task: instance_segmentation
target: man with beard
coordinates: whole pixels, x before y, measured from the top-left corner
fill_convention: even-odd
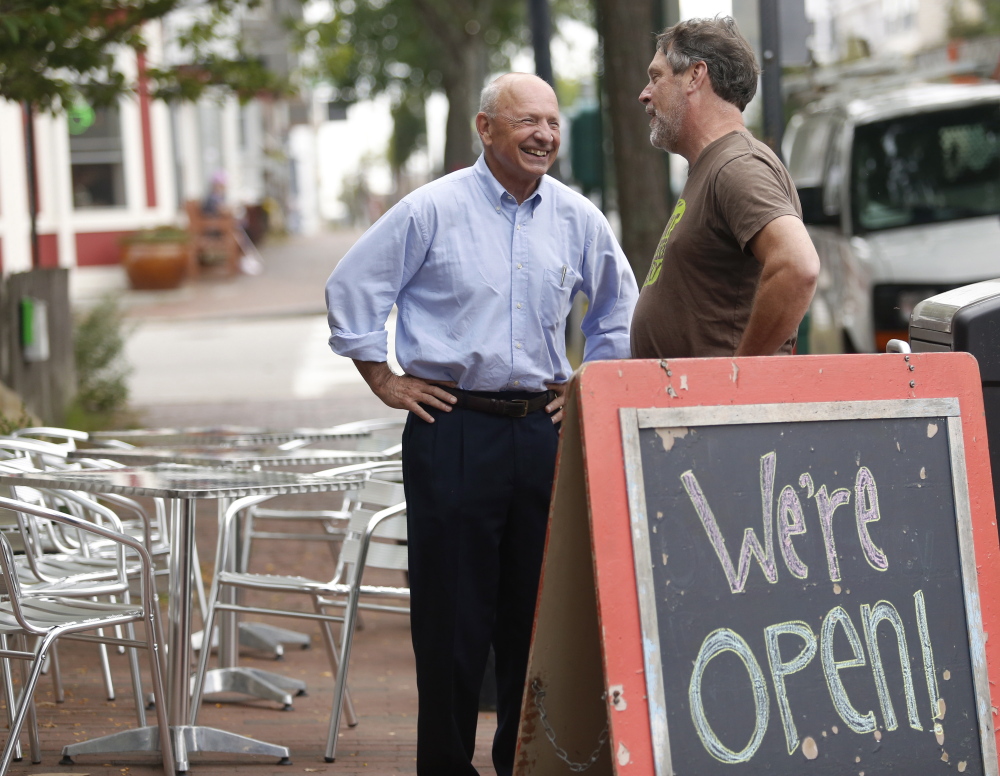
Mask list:
[[[636,358],[768,355],[793,352],[797,328],[812,299],[820,262],[801,219],[801,208],[793,182],[777,156],[747,132],[741,113],[756,91],[759,70],[752,50],[730,17],[686,20],[658,35],[656,53],[648,69],[649,81],[639,97],[650,117],[652,145],[683,156],[689,162],[688,180],[660,241],[634,313],[631,331],[631,355]]]
[[[410,410],[403,436],[403,473],[407,510],[412,639],[416,661],[418,698],[417,773],[421,776],[472,776],[479,694],[491,642],[495,650],[498,693],[493,759],[498,776],[512,773],[565,387],[572,371],[565,352],[565,323],[574,294],[582,290],[590,302],[581,326],[586,336],[585,360],[628,357],[628,325],[637,294],[636,281],[605,217],[587,199],[546,175],[560,147],[560,111],[552,87],[533,75],[506,74],[484,88],[476,125],[485,152],[473,166],[443,177],[406,196],[357,242],[334,270],[326,286],[332,350],[352,359],[374,393],[389,406]],[[385,323],[394,303],[398,308],[396,351],[403,375],[388,368]]]

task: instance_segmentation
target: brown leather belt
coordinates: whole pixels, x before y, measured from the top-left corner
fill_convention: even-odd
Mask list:
[[[454,406],[475,411],[514,418],[522,418],[531,413],[542,409],[556,397],[555,391],[548,390],[530,399],[503,399],[480,396],[464,390],[448,387],[440,386],[446,391],[456,397],[458,401]]]

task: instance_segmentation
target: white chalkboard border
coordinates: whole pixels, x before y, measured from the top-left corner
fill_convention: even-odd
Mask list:
[[[947,419],[949,449],[967,625],[979,725],[984,772],[989,776],[1000,776],[992,721],[991,704],[973,539],[964,444],[959,403],[955,398],[684,407],[676,408],[619,408],[633,549],[642,632],[644,664],[656,776],[674,776],[670,747],[652,571],[644,483],[639,436],[639,429],[819,421],[943,417]]]

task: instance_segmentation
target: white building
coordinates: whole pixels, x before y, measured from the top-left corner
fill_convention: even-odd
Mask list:
[[[214,173],[225,170],[228,200],[233,207],[261,203],[270,197],[285,213],[300,200],[315,200],[315,194],[299,195],[288,138],[294,124],[310,124],[309,110],[283,100],[255,100],[242,107],[234,96],[211,95],[194,104],[170,105],[151,99],[144,88],[142,74],[148,63],[170,61],[170,22],[154,22],[144,30],[149,45],[144,55],[125,49],[119,55],[119,67],[137,87],[136,94],[105,110],[79,105],[60,115],[35,114],[35,172],[39,261],[41,267],[82,267],[117,264],[119,260],[119,239],[141,228],[184,223],[184,201],[204,198]],[[21,105],[0,101],[0,271],[4,274],[32,269],[26,114]],[[289,56],[285,47],[276,52],[261,51],[271,64]],[[283,30],[281,25],[253,18],[259,29]],[[274,1],[259,13],[283,11]],[[263,39],[262,48],[274,43]]]
[[[813,43],[814,58],[821,64],[831,64],[866,53],[874,59],[909,56],[931,48],[942,46],[948,42],[948,31],[953,13],[966,20],[976,20],[983,13],[977,0],[807,0],[807,13],[815,24]]]

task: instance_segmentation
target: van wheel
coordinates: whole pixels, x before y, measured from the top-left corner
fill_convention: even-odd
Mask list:
[[[842,354],[856,354],[859,352],[854,345],[848,332],[846,331],[841,331],[842,347]]]

